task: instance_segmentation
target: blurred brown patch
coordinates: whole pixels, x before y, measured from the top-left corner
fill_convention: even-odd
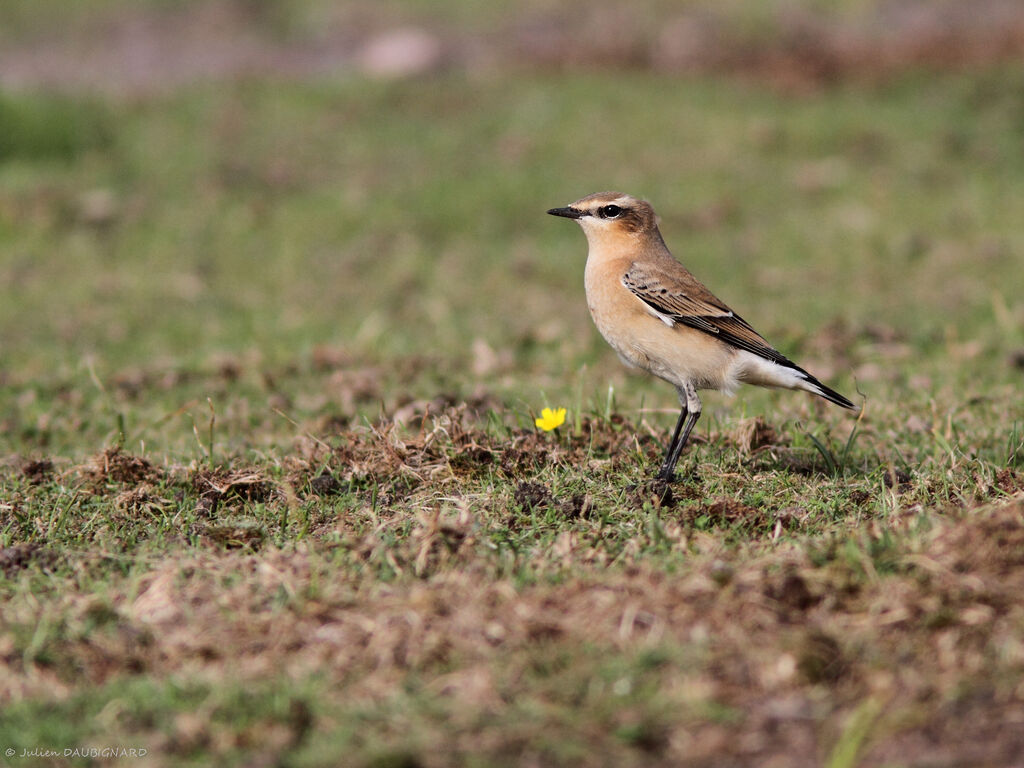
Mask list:
[[[380,401],[382,393],[383,370],[371,366],[357,367],[352,366],[332,370],[327,383],[328,390],[345,413],[351,414],[356,412],[357,406]],[[326,361],[321,358],[314,358],[314,366],[326,366]]]
[[[24,542],[0,549],[0,572],[9,577],[15,572],[27,568],[31,563],[36,563],[45,568],[50,567],[56,559],[54,554],[40,544],[32,542]]]
[[[227,549],[241,549],[258,550],[263,544],[266,537],[265,531],[258,525],[249,521],[240,521],[236,523],[208,524],[199,526],[198,531],[208,543]]]
[[[783,89],[803,91],[846,80],[878,81],[910,69],[956,70],[1017,60],[1024,49],[1024,9],[1012,0],[986,0],[969,5],[951,0],[939,2],[900,1],[865,5],[856,13],[837,13],[806,3],[777,6],[760,25],[743,24],[744,14],[706,1],[658,17],[656,28],[644,15],[624,13],[614,4],[590,3],[582,14],[570,4],[538,17],[529,17],[519,22],[521,30],[517,46],[533,63],[562,69],[615,67],[646,68],[675,73],[728,73],[764,82]]]
[[[440,507],[435,507],[418,516],[418,524],[413,534],[413,542],[416,548],[413,564],[414,572],[420,577],[443,567],[459,557],[465,547],[467,552],[471,550],[475,541],[473,521],[465,508],[456,516],[442,516]]]
[[[995,487],[1004,493],[1012,495],[1024,492],[1024,474],[1018,472],[1010,468],[1003,468],[997,472],[995,479]]]
[[[169,390],[182,385],[197,377],[197,372],[165,367],[154,366],[146,368],[136,367],[120,370],[111,376],[111,383],[119,396],[125,399],[135,399],[139,397],[148,389]]]
[[[74,89],[92,86],[111,92],[155,92],[197,81],[267,76],[306,79],[326,72],[351,70],[382,78],[418,76],[444,67],[471,70],[505,64],[550,70],[637,69],[682,74],[726,73],[790,90],[805,91],[848,80],[875,82],[911,70],[962,70],[1018,61],[1024,51],[1024,8],[1014,0],[933,0],[893,0],[840,9],[813,3],[771,4],[763,14],[705,0],[655,14],[631,12],[612,0],[574,0],[553,6],[499,13],[485,24],[443,26],[437,19],[370,6],[342,5],[322,14],[314,32],[281,36],[279,26],[246,0],[215,0],[192,7],[114,6],[100,10],[85,24],[9,41],[0,50],[0,71],[5,85]],[[104,224],[117,215],[117,207],[100,198],[89,205],[90,217]],[[289,183],[287,173],[272,169],[261,182],[278,186]],[[711,212],[697,220],[716,221],[723,213]],[[251,171],[227,168],[225,178]],[[123,67],[129,59],[139,66]]]
[[[813,630],[806,635],[798,657],[798,669],[807,681],[813,684],[825,683],[834,685],[849,669],[839,642],[831,636],[821,631]]]
[[[727,224],[733,224],[738,220],[741,210],[740,206],[733,197],[723,197],[704,206],[690,211],[679,217],[679,224],[683,227],[695,231],[709,231],[717,229]]]
[[[806,580],[795,570],[790,569],[778,582],[768,583],[765,594],[775,600],[782,606],[798,613],[803,613],[820,601],[820,597],[813,595],[808,587]]]
[[[972,573],[978,578],[970,592],[976,595],[1002,596],[1003,600],[1016,604],[1020,595],[1024,595],[1024,503],[1019,500],[993,512],[976,516],[968,511],[960,522],[941,531],[929,547],[931,556],[947,568],[951,576]],[[1012,596],[1014,590],[1020,590],[1017,597]]]
[[[23,464],[20,469],[21,474],[31,485],[39,485],[49,480],[52,475],[54,466],[52,461],[45,459],[39,460],[32,460]]]

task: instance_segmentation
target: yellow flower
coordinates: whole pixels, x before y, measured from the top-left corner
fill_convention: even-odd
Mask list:
[[[547,408],[543,408],[541,417],[535,420],[535,425],[545,431],[551,431],[555,429],[565,421],[566,415],[566,408],[561,408],[554,410]]]

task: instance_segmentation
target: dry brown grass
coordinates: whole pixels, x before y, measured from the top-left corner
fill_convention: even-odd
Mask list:
[[[667,522],[663,533],[684,557],[672,574],[628,555],[609,571],[604,554],[572,531],[561,534],[542,557],[541,571],[562,575],[523,586],[495,577],[478,519],[467,509],[445,515],[435,509],[420,515],[408,540],[384,555],[413,576],[390,584],[354,575],[342,579],[330,563],[330,548],[314,544],[242,554],[211,549],[165,562],[137,582],[114,585],[104,600],[70,590],[53,605],[71,629],[56,651],[59,668],[4,655],[1,699],[69,692],[83,676],[96,685],[125,674],[182,675],[213,681],[258,681],[268,675],[323,676],[342,701],[387,704],[410,676],[432,679],[431,690],[457,723],[440,753],[423,753],[422,765],[444,765],[461,753],[507,758],[520,746],[506,718],[515,717],[517,696],[544,697],[531,669],[553,654],[664,658],[650,679],[627,671],[618,686],[649,685],[656,707],[638,709],[634,700],[611,714],[610,730],[641,729],[634,746],[653,764],[817,765],[841,739],[854,714],[866,708],[872,713],[863,765],[882,764],[914,751],[916,765],[928,764],[928,754],[951,765],[1008,765],[1021,754],[1024,683],[1024,499],[929,520],[927,526],[883,542],[880,531],[867,527],[858,546],[808,553],[795,547],[753,543],[739,550],[724,547],[718,538]],[[74,629],[100,614],[107,614],[105,629],[76,642]],[[586,666],[556,684],[602,686]],[[370,559],[379,542],[369,541],[361,556]],[[13,568],[26,558],[4,551]],[[606,746],[614,755],[625,748],[615,739]],[[31,621],[29,616],[9,615],[7,622]]]

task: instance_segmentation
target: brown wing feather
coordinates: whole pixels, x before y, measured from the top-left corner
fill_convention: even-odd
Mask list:
[[[678,322],[714,336],[738,348],[749,351],[775,363],[796,369],[802,370],[778,352],[744,320],[732,311],[677,262],[678,276],[670,274],[655,265],[634,262],[621,279],[625,287],[654,310]]]

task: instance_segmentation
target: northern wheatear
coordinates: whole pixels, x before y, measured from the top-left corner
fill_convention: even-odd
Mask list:
[[[859,410],[850,400],[823,384],[778,352],[745,321],[724,304],[671,255],[658,228],[658,218],[649,203],[621,193],[605,192],[587,196],[565,207],[548,210],[549,214],[577,220],[587,237],[589,249],[585,270],[585,288],[589,309],[599,331],[627,366],[641,368],[675,385],[682,408],[658,476],[670,481],[682,450],[702,410],[698,389],[711,389],[733,393],[740,383],[767,387],[805,390],[851,410]]]

